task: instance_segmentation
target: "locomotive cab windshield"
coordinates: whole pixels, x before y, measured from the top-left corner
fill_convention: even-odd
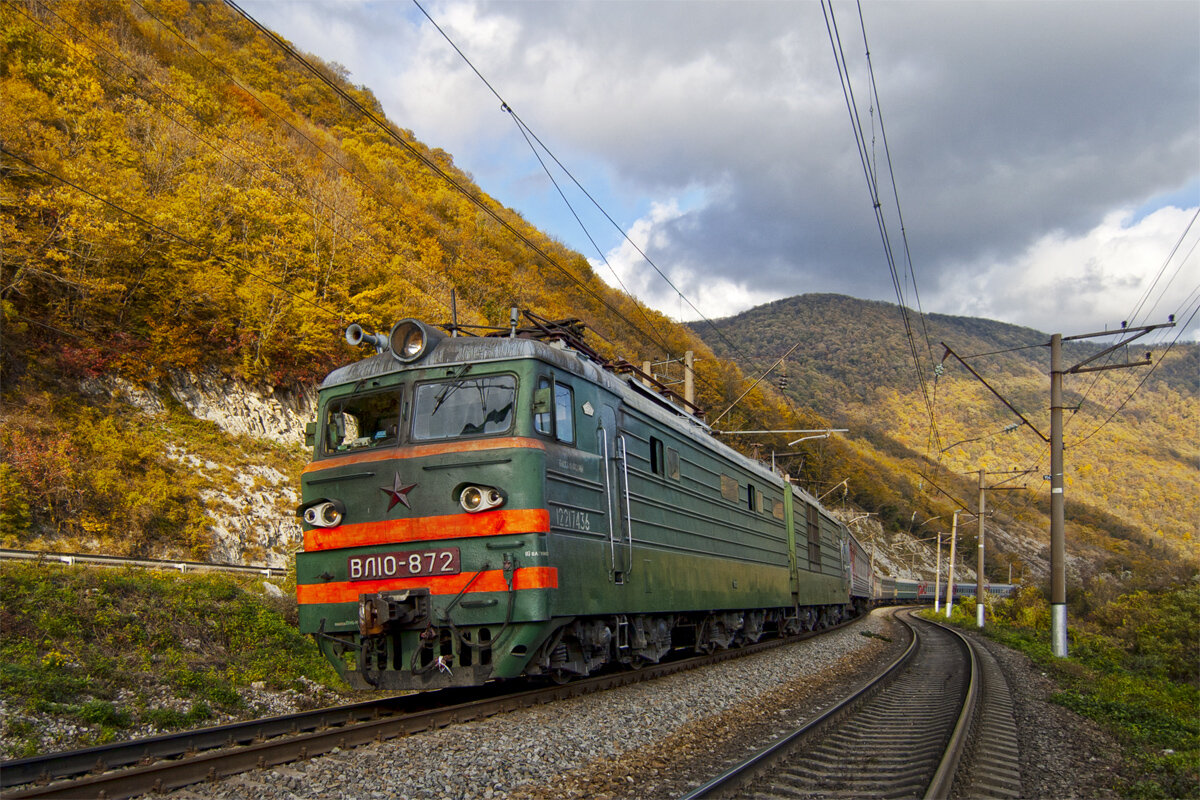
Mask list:
[[[508,433],[512,429],[517,392],[517,378],[510,374],[501,374],[418,384],[415,391],[412,437],[414,441],[424,441]]]
[[[373,390],[330,400],[325,408],[322,440],[318,451],[321,456],[330,457],[363,450],[395,446],[404,441],[418,442],[508,434],[513,430],[517,400],[518,382],[515,375],[504,373],[446,380],[418,382],[412,390],[411,414],[405,404],[406,386],[394,386],[385,391]]]
[[[391,391],[349,396],[331,401],[326,410],[322,451],[324,455],[335,455],[349,451],[395,445],[398,440],[400,417],[401,395],[398,389]]]

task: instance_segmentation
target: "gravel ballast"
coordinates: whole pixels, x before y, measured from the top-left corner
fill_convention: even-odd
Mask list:
[[[846,628],[785,647],[664,678],[496,716],[238,776],[172,793],[168,797],[263,798],[432,798],[669,797],[716,774],[762,736],[765,725],[777,725],[789,707],[799,706],[807,716],[819,707],[822,687],[845,679],[837,676],[847,670],[864,670],[900,644],[887,617],[877,613]],[[686,775],[696,769],[704,770],[694,781]]]
[[[1122,796],[1112,788],[1119,783],[1122,760],[1120,745],[1095,723],[1048,699],[1058,690],[1052,680],[1023,654],[980,635],[968,633],[973,641],[981,643],[996,659],[1004,672],[1012,695],[1014,716],[1019,731],[1021,772],[1026,797],[1090,800],[1094,798],[1114,798]]]
[[[169,798],[239,798],[251,796],[269,799],[500,798],[547,800],[554,798],[677,798],[822,710],[898,654],[906,642],[886,610],[880,610],[845,629],[755,655],[647,682],[496,716],[238,776],[173,792]],[[1118,744],[1093,724],[1048,701],[1054,685],[1021,654],[981,638],[1000,663],[1013,694],[1021,743],[1021,770],[1026,797],[1065,798],[1115,797],[1121,759]]]

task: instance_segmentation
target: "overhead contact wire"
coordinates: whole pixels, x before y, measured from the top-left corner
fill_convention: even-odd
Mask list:
[[[1072,447],[1078,447],[1095,435],[1115,418],[1152,375],[1162,361],[1162,359],[1152,365],[1128,397],[1094,430],[1079,440],[1072,444]],[[1175,345],[1200,310],[1200,305],[1193,309],[1187,320],[1170,343],[1163,355],[1165,357]]]
[[[542,149],[571,180],[575,185],[667,284],[697,314],[742,358],[747,358],[746,354],[733,342],[691,301],[629,236],[623,229],[526,123],[472,62],[438,23],[424,8],[418,0],[411,0],[414,4],[447,42],[500,102],[504,111],[512,116],[527,139],[531,136]],[[566,203],[565,196],[559,188],[560,195]],[[601,255],[602,260],[607,264],[607,259]],[[583,224],[576,214],[576,220]],[[592,239],[589,233],[587,238]]]
[[[822,10],[855,140],[884,249],[885,258],[896,294],[910,352],[913,358],[918,385],[923,398],[931,429],[931,440],[937,441],[936,422],[931,394],[925,377],[908,313],[885,218],[879,196],[878,185],[872,172],[860,115],[858,111],[844,51],[832,6],[822,0]]]
[[[656,329],[642,305],[627,288],[616,271],[609,262],[555,179],[530,139],[530,135],[524,125],[509,108],[506,104],[504,109],[509,112],[522,135],[541,167],[589,241],[596,250],[600,258],[609,269],[625,294],[635,305],[651,329]],[[670,357],[670,351],[664,350],[664,355]]]
[[[476,196],[412,144],[408,142],[377,116],[314,66],[284,40],[245,11],[232,0],[225,0],[226,4],[238,13],[265,36],[386,134],[406,151],[505,229],[549,265],[556,269],[633,330],[654,341],[666,350],[665,345],[652,334],[642,330],[578,277],[564,267],[539,246],[481,199]]]
[[[1200,215],[1200,208],[1198,208],[1177,240],[1152,281],[1127,317],[1129,324],[1136,325],[1138,316],[1153,290],[1165,272]],[[1200,241],[1199,239],[1180,261],[1178,266],[1152,307],[1147,312],[1146,317],[1149,317],[1176,278],[1188,262]],[[1081,398],[1079,404],[1064,424],[1064,431],[1074,420],[1078,412],[1101,380],[1101,373],[1096,373]],[[1108,392],[1100,402],[1101,406],[1123,391],[1134,376],[1126,374],[1121,381]],[[1165,340],[1166,330],[1156,332],[1156,337],[1161,341]],[[1115,356],[1115,351],[1104,362],[1109,364]],[[1182,317],[1182,309],[1177,311]]]
[[[680,290],[674,284],[638,245],[634,242],[590,193],[527,124],[447,33],[417,0],[411,1],[500,103],[503,111],[511,116],[537,159],[561,197],[606,265],[611,266],[542,159],[529,137],[545,152],[625,239],[676,293],[685,302],[691,307],[742,360],[747,360],[748,356]],[[618,275],[612,270],[618,282],[646,317],[639,301],[630,294]],[[697,375],[697,379],[704,385],[713,388],[711,384]],[[747,393],[761,382],[760,378],[752,383]],[[660,343],[664,352],[669,355],[670,350]]]

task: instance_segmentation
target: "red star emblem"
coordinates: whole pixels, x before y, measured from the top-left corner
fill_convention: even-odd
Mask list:
[[[389,512],[399,503],[403,504],[406,508],[412,509],[406,494],[419,485],[415,483],[407,486],[401,486],[401,479],[397,473],[394,477],[394,483],[392,488],[380,487],[381,491],[388,495],[390,500],[388,510]]]

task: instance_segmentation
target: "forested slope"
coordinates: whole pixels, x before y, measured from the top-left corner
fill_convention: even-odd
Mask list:
[[[131,373],[215,364],[275,384],[313,378],[344,357],[339,332],[352,320],[376,330],[401,315],[448,320],[451,288],[457,290],[462,322],[503,324],[512,304],[551,316],[578,316],[627,353],[642,339],[679,350],[687,335],[597,281],[584,258],[563,248],[487,197],[444,153],[415,141],[407,130],[374,125],[352,102],[381,119],[383,113],[369,90],[349,84],[339,68],[308,57],[322,75],[305,70],[222,3],[150,2],[36,2],[4,4],[0,62],[4,97],[0,129],[4,150],[5,314],[14,352],[5,353],[8,369],[32,351],[50,350],[64,366]],[[655,333],[644,338],[620,318],[624,316]]]

